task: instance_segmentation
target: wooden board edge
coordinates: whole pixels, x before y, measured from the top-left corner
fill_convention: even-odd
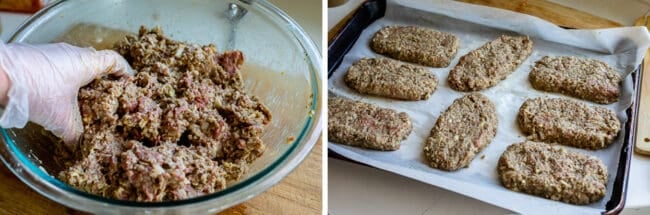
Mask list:
[[[623,26],[622,24],[585,12],[559,4],[544,0],[511,0],[507,1],[493,0],[457,0],[457,1],[474,4],[504,9],[526,14],[538,17],[553,23],[562,27],[578,29],[587,29],[606,28],[619,27]]]
[[[335,37],[340,33],[343,28],[351,19],[354,15],[359,9],[366,1],[363,1],[362,3],[350,12],[334,26],[328,31],[328,44],[330,44],[334,38]]]

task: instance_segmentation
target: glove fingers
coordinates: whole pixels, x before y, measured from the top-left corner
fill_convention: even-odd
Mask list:
[[[102,50],[95,53],[100,60],[100,68],[104,68],[106,69],[101,69],[100,74],[96,74],[99,75],[109,74],[112,73],[118,75],[132,75],[134,74],[133,70],[125,59],[120,55],[116,52],[111,50]]]
[[[75,107],[75,111],[73,111],[73,115],[71,121],[71,126],[67,128],[62,137],[66,146],[70,147],[68,148],[73,148],[79,144],[80,138],[83,133],[83,126],[80,114],[77,107],[76,109]]]
[[[63,124],[63,128],[62,132],[60,136],[63,139],[66,146],[71,147],[78,145],[81,136],[83,132],[83,126],[80,113],[76,100],[73,105],[72,110],[67,114],[69,115],[65,121],[66,123]]]
[[[83,81],[82,86],[89,83],[97,77],[105,75],[111,74],[119,76],[128,75],[133,75],[133,70],[125,59],[115,51],[109,50],[96,51],[92,50],[89,54],[82,57],[82,58],[86,58],[85,62],[88,67],[87,67],[86,71],[90,73],[86,80]]]
[[[49,110],[51,115],[48,120],[42,121],[38,121],[45,129],[50,131],[56,136],[62,139],[67,147],[72,147],[78,145],[79,139],[83,132],[83,126],[77,100],[75,98],[71,103],[65,104],[60,104],[57,108]]]

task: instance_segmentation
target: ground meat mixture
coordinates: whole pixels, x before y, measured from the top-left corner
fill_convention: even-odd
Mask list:
[[[448,78],[449,86],[453,89],[459,91],[478,91],[492,87],[496,85],[517,69],[532,53],[533,49],[533,41],[527,36],[512,36],[502,35],[498,38],[489,42],[461,57],[458,63],[450,72]]]
[[[605,197],[608,177],[607,169],[599,158],[580,153],[568,151],[558,146],[539,142],[527,141],[511,145],[504,151],[499,160],[498,171],[502,185],[511,190],[527,193],[554,200],[581,205],[593,203]]]
[[[333,142],[375,150],[390,151],[399,150],[401,141],[407,138],[411,132],[413,125],[407,113],[403,112],[398,112],[392,109],[379,107],[374,105],[358,101],[354,101],[342,98],[328,98],[328,138]]]
[[[604,62],[592,59],[587,59],[570,56],[555,57],[545,56],[541,60],[537,61],[535,66],[529,74],[529,79],[532,85],[536,89],[551,92],[557,92],[598,103],[603,104],[610,104],[617,101],[620,94],[620,83],[623,79],[618,72]]]
[[[455,100],[443,114],[438,118],[430,136],[426,140],[424,148],[424,153],[431,167],[448,171],[452,171],[467,167],[478,153],[490,143],[496,134],[498,123],[495,106],[488,98],[479,93],[471,93]]]
[[[58,175],[61,180],[79,189],[106,197],[124,200],[151,202],[186,199],[222,190],[228,183],[239,179],[246,171],[247,165],[263,153],[264,145],[261,139],[264,127],[271,121],[271,113],[256,97],[246,94],[239,69],[245,59],[240,51],[218,53],[214,45],[200,46],[174,41],[165,37],[159,27],[149,30],[142,27],[138,36],[128,36],[114,48],[125,57],[137,73],[131,77],[108,77],[97,79],[80,90],[78,99],[85,131],[79,148],[70,150],[75,154],[75,159],[67,162],[67,168]]]
[[[453,34],[442,32],[427,28],[414,26],[386,26],[379,30],[373,37],[370,44],[371,50],[398,60],[409,62],[432,67],[447,67],[455,56],[461,41]]]
[[[621,124],[614,111],[603,107],[593,106],[589,106],[581,102],[571,100],[562,98],[536,98],[526,100],[521,106],[517,116],[518,125],[527,136],[529,140],[557,143],[570,146],[588,149],[600,149],[605,148],[612,144],[621,128]]]
[[[423,67],[403,63],[399,61],[387,58],[363,58],[352,65],[345,76],[345,83],[351,88],[361,93],[381,96],[405,100],[427,100],[436,89],[438,84],[438,79],[434,74]]]

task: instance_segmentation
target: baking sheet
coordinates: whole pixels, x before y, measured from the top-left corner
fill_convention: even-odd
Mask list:
[[[587,102],[591,105],[603,106],[615,110],[623,126],[627,119],[624,111],[631,105],[633,97],[632,79],[631,74],[640,63],[650,42],[650,36],[644,28],[633,27],[599,30],[566,30],[535,17],[503,10],[455,2],[441,1],[415,1],[389,0],[386,15],[365,29],[358,40],[328,81],[330,96],[339,96],[362,101],[407,112],[411,116],[414,130],[398,151],[390,152],[373,151],[332,143],[328,145],[330,149],[350,159],[460,193],[516,212],[552,214],[556,213],[591,214],[603,211],[612,194],[612,189],[624,136],[620,133],[615,143],[606,149],[594,151],[565,147],[570,150],[582,152],[599,157],[607,166],[609,174],[607,195],[601,201],[585,206],[577,206],[511,191],[501,186],[496,169],[498,158],[508,145],[524,141],[523,133],[519,129],[515,120],[518,109],[525,99],[543,96],[573,98],[534,90],[527,79],[534,62],[546,55],[570,55],[598,59],[608,63],[625,77],[619,102],[609,105],[603,105]],[[469,167],[455,172],[446,172],[428,167],[422,152],[423,144],[438,117],[454,100],[465,94],[450,89],[446,81],[448,72],[458,61],[461,56],[502,34],[524,34],[530,36],[534,44],[534,52],[516,71],[494,87],[480,91],[495,103],[499,120],[496,138],[472,161]],[[429,68],[440,79],[437,91],[427,101],[401,101],[358,94],[344,84],[343,77],[350,65],[363,57],[382,57],[368,48],[369,40],[377,30],[386,25],[418,25],[452,33],[460,38],[460,49],[448,68]]]

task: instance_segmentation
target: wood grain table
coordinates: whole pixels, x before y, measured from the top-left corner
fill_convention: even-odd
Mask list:
[[[275,214],[300,215],[321,214],[322,208],[322,162],[322,145],[320,139],[308,156],[297,168],[278,184],[270,189],[248,201],[220,213],[222,215],[265,214]],[[85,214],[66,207],[44,197],[34,191],[15,177],[4,165],[0,164],[0,214]]]

